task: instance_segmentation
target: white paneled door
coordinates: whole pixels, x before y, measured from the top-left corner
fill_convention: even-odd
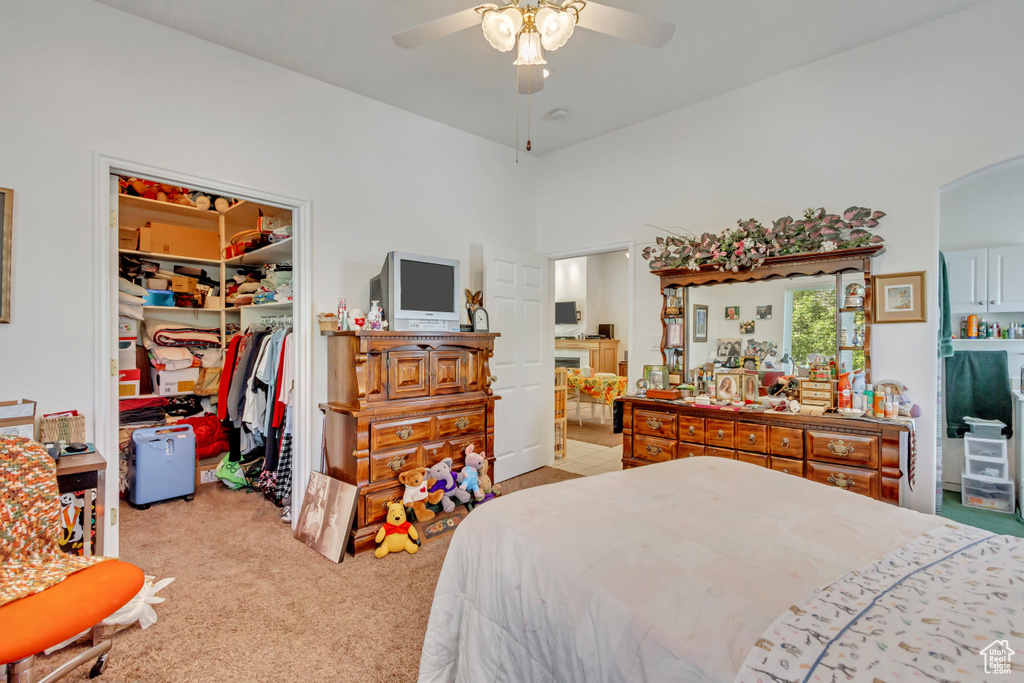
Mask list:
[[[494,443],[495,457],[494,481],[501,481],[552,463],[554,431],[553,418],[554,403],[553,396],[553,318],[550,308],[548,260],[541,256],[500,248],[484,247],[484,305],[488,312],[491,331],[501,334],[495,341],[490,367],[493,379],[491,387],[500,398],[496,403]]]

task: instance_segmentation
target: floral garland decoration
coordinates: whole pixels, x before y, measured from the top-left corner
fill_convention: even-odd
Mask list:
[[[702,266],[711,266],[718,270],[737,272],[741,269],[758,267],[769,257],[847,249],[883,243],[883,237],[869,232],[887,214],[867,208],[852,206],[841,215],[827,213],[824,208],[807,209],[800,221],[787,216],[775,220],[768,229],[755,219],[737,221],[738,228],[723,231],[720,235],[708,232],[692,239],[678,236],[657,237],[655,247],[646,247],[642,253],[651,270],[678,269],[700,270]]]

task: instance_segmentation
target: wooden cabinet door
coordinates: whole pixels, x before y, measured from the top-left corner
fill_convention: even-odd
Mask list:
[[[988,310],[988,249],[983,249],[944,252],[947,267],[950,308],[952,313],[979,313]]]
[[[430,382],[428,360],[428,351],[390,351],[388,355],[387,365],[388,375],[388,398],[392,400],[424,397],[430,394]]]
[[[1024,269],[1024,247],[1019,246],[988,248],[988,312],[1024,312],[1024,289],[1020,285],[1020,277]]]
[[[430,351],[429,356],[430,395],[441,395],[461,393],[465,391],[465,379],[467,368],[465,352],[461,351]]]

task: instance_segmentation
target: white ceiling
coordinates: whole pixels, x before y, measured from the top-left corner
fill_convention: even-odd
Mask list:
[[[941,17],[984,1],[974,0],[601,0],[605,4],[675,23],[677,32],[667,45],[657,50],[621,41],[580,28],[562,49],[545,54],[552,74],[541,93],[517,97],[514,53],[499,53],[488,45],[475,27],[412,50],[399,49],[391,40],[392,34],[480,3],[484,0],[163,0],[96,0],[101,3],[506,145],[515,146],[518,105],[520,148],[526,147],[528,110],[533,154],[541,154],[613,131]],[[555,108],[567,109],[568,117],[558,122],[544,117]]]

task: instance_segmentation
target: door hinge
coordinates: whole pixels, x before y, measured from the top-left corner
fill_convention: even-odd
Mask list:
[[[115,359],[111,359],[110,368],[111,376],[118,376],[118,361]]]
[[[110,210],[110,228],[114,228],[118,227],[118,215],[116,210]]]

